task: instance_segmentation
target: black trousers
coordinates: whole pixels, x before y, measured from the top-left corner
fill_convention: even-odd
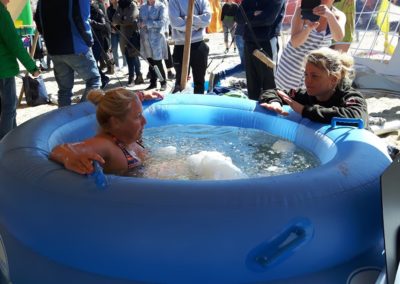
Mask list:
[[[174,67],[172,55],[170,49],[169,45],[168,47],[167,45],[168,57],[165,61],[164,59],[164,61],[167,69],[172,68]]]
[[[193,78],[194,84],[194,94],[204,94],[204,86],[206,69],[207,69],[209,49],[208,45],[203,41],[199,41],[201,42],[192,43],[191,46],[189,64],[192,69]],[[176,86],[180,86],[181,77],[184,46],[182,45],[175,45],[173,55],[174,66],[176,74]],[[187,74],[183,75],[187,77]]]
[[[162,60],[154,60],[151,58],[147,58],[148,61],[150,65],[149,69],[150,75],[150,81],[151,85],[155,85],[157,81],[157,75],[155,71],[153,66],[157,66],[163,78],[163,80],[159,82],[162,84],[166,83],[166,76],[162,62]]]
[[[274,77],[273,69],[270,68],[263,63],[252,54],[257,47],[253,42],[246,41],[244,47],[245,65],[248,95],[249,99],[258,100],[261,93],[264,90],[272,89],[276,87]],[[272,58],[272,52],[271,45],[269,41],[260,41],[260,45],[270,58]]]
[[[95,40],[93,45],[92,48],[93,55],[95,60],[96,60],[96,64],[98,68],[99,73],[101,78],[101,80],[103,83],[107,76],[105,74],[99,66],[100,64],[102,48],[97,40]]]

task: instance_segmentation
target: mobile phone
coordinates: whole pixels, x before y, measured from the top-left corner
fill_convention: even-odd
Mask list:
[[[313,14],[312,10],[316,7],[320,5],[321,5],[321,0],[302,0],[301,5],[301,15],[302,19],[307,20],[305,19],[312,21],[310,22],[315,22],[319,20],[320,17],[317,15]]]

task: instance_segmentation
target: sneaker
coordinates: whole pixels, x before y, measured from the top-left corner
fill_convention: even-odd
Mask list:
[[[110,80],[110,79],[107,75],[106,77],[105,75],[104,80],[102,80],[101,90],[102,89],[103,89],[109,84]]]
[[[171,72],[173,71],[168,71],[167,76],[168,79],[171,80],[175,79],[176,78],[174,73]]]
[[[388,144],[387,148],[389,155],[393,161],[394,160],[395,160],[398,155],[400,155],[400,150],[393,146],[389,145]]]
[[[138,75],[135,80],[134,83],[138,85],[141,84],[145,83],[144,82],[144,80],[142,76],[143,75]]]
[[[114,65],[109,65],[107,69],[107,70],[106,74],[113,75],[115,73],[115,69]]]
[[[211,73],[210,73],[208,89],[208,92],[212,92],[214,88],[218,83],[220,80],[220,74],[219,72],[215,73],[213,72]]]
[[[165,82],[160,84],[162,85],[161,86],[160,91],[165,91],[167,88],[167,83]]]
[[[225,54],[227,54],[229,52],[229,48],[226,48],[225,50]]]

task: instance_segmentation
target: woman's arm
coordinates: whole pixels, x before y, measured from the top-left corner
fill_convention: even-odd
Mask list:
[[[341,41],[343,38],[345,33],[345,29],[346,17],[344,13],[334,7],[333,6],[331,10],[325,5],[322,5],[318,6],[313,9],[313,13],[320,16],[321,17],[325,17],[327,20],[332,36],[332,38],[336,41]]]
[[[268,110],[278,113],[282,115],[288,115],[288,113],[282,109],[282,101],[279,95],[279,93],[284,93],[283,91],[276,89],[271,89],[263,92],[260,96],[259,100],[260,106]]]
[[[101,163],[101,164],[105,164],[105,159],[101,156],[106,156],[105,151],[101,149],[105,146],[104,141],[100,141],[95,138],[90,139],[82,142],[74,143],[62,144],[55,147],[49,155],[49,159],[64,165],[65,168],[80,174],[87,174],[92,173],[94,169],[92,161],[95,160]]]
[[[167,17],[167,13],[165,5],[161,4],[163,5],[158,6],[160,18],[154,20],[147,17],[147,18],[144,24],[148,27],[146,28],[161,28],[165,27],[166,24],[168,19]]]
[[[4,44],[7,48],[8,56],[11,54],[21,62],[29,72],[37,76],[39,75],[38,69],[36,66],[34,60],[30,56],[24,47],[21,40],[20,36],[18,35],[14,25],[14,23],[8,11],[4,7],[0,11],[0,20],[1,24],[0,29],[0,39]]]
[[[301,17],[301,9],[299,5],[296,9],[292,19],[291,26],[291,37],[290,41],[293,47],[296,48],[302,45],[307,39],[312,30],[318,27],[319,23],[320,22],[312,22],[307,20],[303,20]]]
[[[209,1],[208,0],[206,1],[202,1],[202,3],[200,5],[201,7],[198,15],[193,15],[193,25],[192,30],[195,29],[195,30],[208,27],[210,23],[211,19],[212,12],[209,3]]]

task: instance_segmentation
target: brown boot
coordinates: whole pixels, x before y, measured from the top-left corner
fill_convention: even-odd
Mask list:
[[[135,84],[140,85],[138,84],[143,84],[144,83],[144,79],[143,79],[142,75],[138,75],[135,80]]]
[[[109,65],[107,69],[106,75],[107,74],[111,75],[115,73],[114,66],[115,65]]]

